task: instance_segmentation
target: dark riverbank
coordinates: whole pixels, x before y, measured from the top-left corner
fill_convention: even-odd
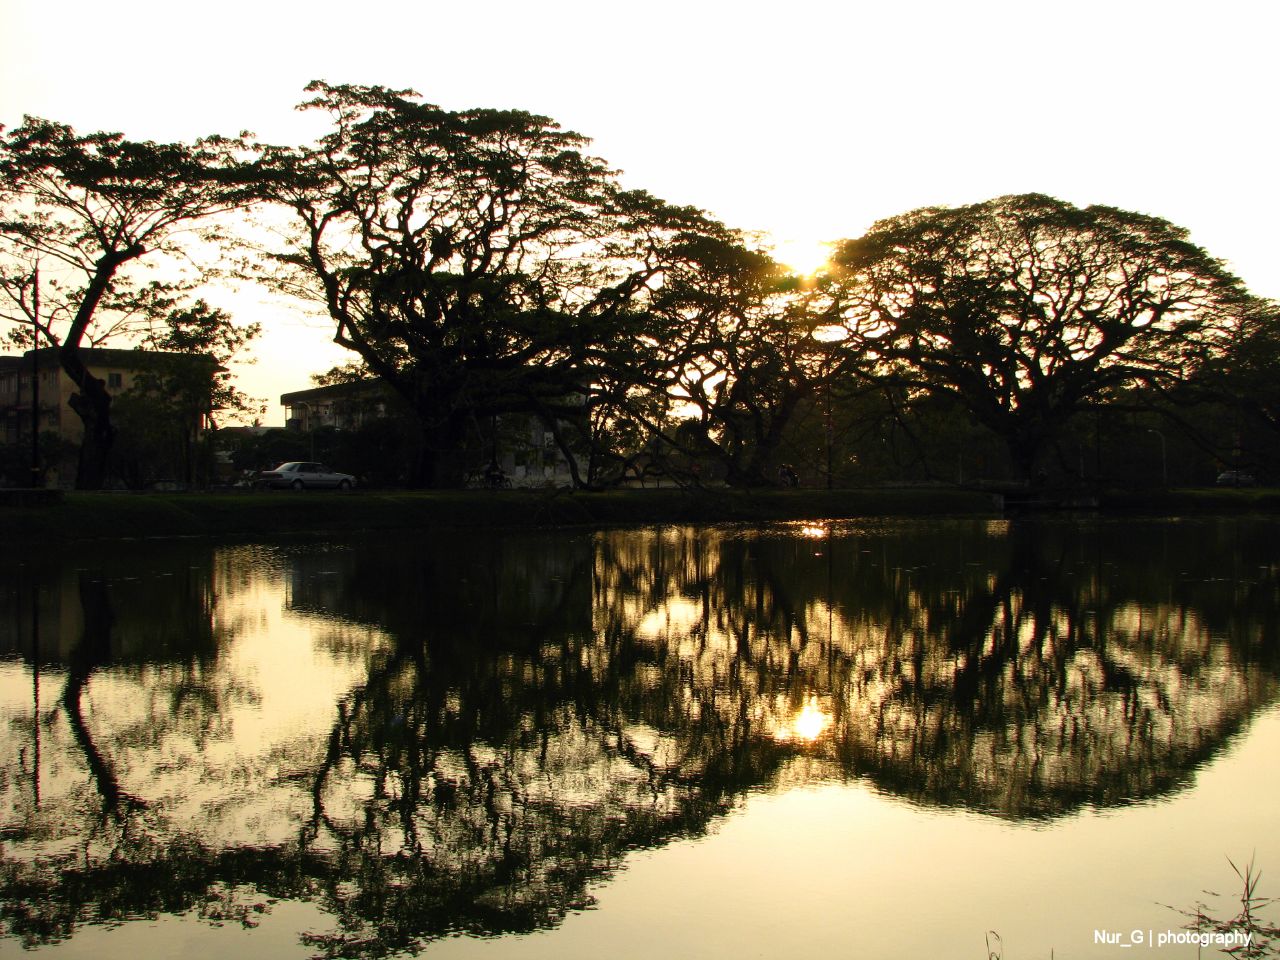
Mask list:
[[[264,535],[334,533],[460,526],[551,526],[837,519],[872,516],[1001,515],[1001,503],[992,493],[942,488],[879,488],[875,489],[731,491],[631,490],[600,493],[509,491],[306,493],[69,493],[55,499],[0,498],[0,536],[12,540],[187,536],[254,537]],[[1188,490],[1182,491],[1105,494],[1097,498],[1097,508],[1104,512],[1162,515],[1280,512],[1280,493],[1266,490]],[[1033,501],[1027,508],[1044,509],[1047,501]]]
[[[170,536],[216,536],[249,537],[286,534],[338,533],[458,526],[466,527],[694,523],[896,515],[997,514],[992,495],[960,490],[892,490],[688,491],[669,489],[589,493],[561,491],[364,491],[351,494],[274,492],[258,493],[68,493],[57,503],[0,506],[0,536],[25,540]]]

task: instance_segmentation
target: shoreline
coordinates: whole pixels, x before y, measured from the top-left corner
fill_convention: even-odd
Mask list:
[[[186,493],[67,492],[59,496],[22,497],[23,491],[5,491],[0,498],[0,534],[10,543],[203,536],[237,538],[299,534],[324,535],[400,530],[513,527],[593,527],[662,523],[707,523],[830,520],[878,517],[1073,515],[1083,514],[1150,516],[1280,514],[1280,491],[1256,488],[1241,490],[1116,491],[1097,494],[1082,509],[1078,495],[1003,504],[995,492],[949,488],[877,488],[834,490],[618,490],[602,492],[558,491],[413,491]]]

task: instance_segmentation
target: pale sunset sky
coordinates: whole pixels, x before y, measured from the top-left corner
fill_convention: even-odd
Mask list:
[[[474,3],[386,0],[380,4],[228,0],[215,4],[0,0],[0,123],[12,127],[27,113],[71,124],[79,131],[114,130],[136,139],[173,140],[246,129],[271,142],[306,142],[322,131],[293,109],[310,79],[412,88],[443,108],[519,108],[546,115],[593,139],[592,152],[623,172],[623,182],[674,202],[699,206],[735,227],[770,235],[782,260],[801,261],[822,242],[859,235],[878,219],[928,205],[960,205],[1010,193],[1043,192],[1078,204],[1101,203],[1157,215],[1189,229],[1194,240],[1231,266],[1257,294],[1280,297],[1276,42],[1280,29],[1280,5],[1268,2],[992,2],[713,2],[532,0]],[[269,401],[266,423],[283,423],[279,394],[310,386],[309,376],[350,357],[332,344],[329,323],[245,290],[225,300],[240,319],[264,325],[253,365],[236,368],[241,389]]]

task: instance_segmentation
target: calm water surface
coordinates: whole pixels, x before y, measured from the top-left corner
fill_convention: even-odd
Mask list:
[[[986,957],[985,931],[1000,931],[1006,958],[1124,956],[1132,951],[1096,942],[1099,932],[1177,932],[1197,899],[1231,916],[1239,886],[1226,860],[1256,858],[1267,879],[1280,876],[1280,524],[1237,521],[884,522],[551,533],[469,533],[300,544],[134,544],[0,562],[0,954],[26,948],[54,957],[370,957],[416,953],[428,958],[747,957]],[[1196,957],[1186,946],[1156,948],[1161,957]]]

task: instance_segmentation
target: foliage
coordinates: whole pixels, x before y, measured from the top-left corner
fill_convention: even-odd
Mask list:
[[[357,362],[350,362],[345,364],[335,366],[324,372],[311,376],[312,383],[317,387],[356,383],[371,378],[372,374],[364,364]]]
[[[961,401],[975,419],[1002,437],[1022,475],[1029,478],[1065,422],[1085,405],[1137,384],[1161,388],[1188,376],[1228,348],[1252,302],[1240,283],[1224,266],[1187,240],[1186,231],[1158,218],[1097,205],[1082,209],[1042,195],[1008,196],[961,208],[926,208],[880,222],[864,237],[840,245],[824,290],[828,315],[846,328],[848,345],[877,376],[897,379],[918,392],[949,395]]]
[[[48,431],[41,431],[38,449],[40,476],[33,482],[31,471],[31,446],[29,436],[16,443],[0,443],[0,487],[14,487],[41,486],[44,482],[44,475],[52,464],[60,463],[71,451],[67,450],[68,445],[58,434]]]
[[[926,208],[881,221],[864,237],[839,244],[828,272],[805,284],[704,213],[619,187],[614,171],[585,152],[589,141],[542,116],[515,110],[444,110],[405,90],[315,82],[300,109],[328,114],[330,131],[311,147],[250,147],[244,140],[213,137],[186,144],[139,142],[32,118],[0,138],[0,316],[13,345],[53,344],[77,389],[72,405],[86,425],[77,485],[101,486],[117,431],[109,391],[84,365],[81,348],[124,340],[157,350],[229,356],[255,334],[202,303],[186,304],[194,224],[264,200],[287,220],[276,244],[247,271],[283,291],[320,303],[356,360],[312,378],[322,386],[378,377],[404,406],[406,437],[365,437],[365,453],[413,460],[376,467],[384,478],[437,487],[461,484],[468,452],[493,446],[495,431],[533,417],[551,437],[581,486],[603,487],[650,468],[672,468],[687,480],[758,488],[797,470],[803,482],[992,477],[1102,479],[1105,439],[1153,433],[1175,437],[1184,476],[1212,477],[1215,463],[1269,472],[1280,467],[1277,306],[1251,297],[1226,269],[1165,220],[1109,207],[1082,208],[1042,195],[1007,196],[959,208]],[[174,395],[168,414],[202,405],[232,417],[252,412],[220,368],[208,403],[171,378],[152,379],[143,393]],[[1150,475],[1149,451],[1110,472]],[[141,429],[129,456],[150,444],[136,404],[125,419]]]
[[[322,450],[318,450],[315,459],[311,455],[310,444],[311,438],[296,431],[279,428],[274,428],[260,432],[236,431],[222,431],[219,436],[219,443],[229,450],[234,469],[239,473],[256,474],[284,462],[300,460],[319,459],[328,462],[331,458]]]
[[[1197,429],[1198,443],[1213,454],[1221,466],[1250,471],[1261,477],[1280,475],[1280,305],[1270,301],[1254,300],[1225,351],[1198,370],[1196,376],[1179,385],[1168,399],[1176,417]]]
[[[745,248],[736,239],[705,240],[697,244],[697,255],[666,275],[662,289],[655,295],[649,311],[662,335],[650,379],[664,401],[664,411],[675,419],[662,438],[686,456],[706,458],[732,486],[760,486],[773,484],[778,452],[800,404],[841,365],[824,343],[814,337],[816,325],[786,270],[765,255]]]
[[[737,235],[726,231],[702,231],[673,237],[659,283],[648,292],[633,335],[600,368],[576,429],[587,439],[593,481],[598,484],[656,472],[679,482],[702,483],[714,475],[740,487],[768,484],[765,472],[797,404],[812,387],[813,370],[804,368],[815,347],[794,309],[792,280],[768,255],[749,249]]]
[[[406,401],[420,424],[422,455],[413,479],[424,485],[456,484],[462,476],[456,452],[471,424],[489,417],[517,412],[541,417],[568,453],[561,422],[582,419],[599,382],[634,359],[634,346],[652,333],[642,309],[690,235],[726,232],[691,209],[671,207],[641,193],[622,191],[604,164],[581,153],[586,140],[533,113],[491,110],[445,111],[404,90],[314,83],[305,109],[329,112],[334,127],[313,149],[265,148],[261,195],[291,211],[295,231],[274,257],[280,269],[271,278],[279,288],[321,301],[335,324],[335,337]]]
[[[1259,418],[1273,431],[1280,431],[1280,305],[1270,301],[1258,301],[1244,319],[1232,344],[1219,363],[1207,373],[1215,377],[1220,387],[1219,395],[1231,397]]]
[[[1190,919],[1184,928],[1203,935],[1248,937],[1248,943],[1223,948],[1227,956],[1249,960],[1274,956],[1280,951],[1280,926],[1266,919],[1262,912],[1280,902],[1275,898],[1262,896],[1258,890],[1262,873],[1251,860],[1241,869],[1228,857],[1228,863],[1243,885],[1239,896],[1240,910],[1230,919],[1219,919],[1208,912],[1208,905],[1199,901],[1192,910],[1182,909],[1177,912]],[[1215,893],[1206,891],[1211,896],[1217,897]]]
[[[167,357],[168,363],[153,364],[150,370],[136,378],[133,389],[165,399],[185,414],[216,416],[232,420],[242,420],[263,412],[262,402],[247,396],[234,385],[227,364],[260,334],[260,325],[237,326],[225,311],[211,307],[202,299],[188,306],[175,306],[167,312],[161,325],[150,330],[142,340],[144,349],[190,358],[201,362],[173,362],[173,356]]]
[[[148,332],[140,344],[147,349],[136,356],[139,367],[127,389],[113,398],[113,415],[118,434],[113,454],[114,471],[133,489],[158,480],[176,480],[188,485],[208,483],[214,475],[212,430],[219,420],[244,420],[262,411],[262,406],[236,389],[226,364],[258,333],[258,326],[237,327],[226,313],[200,300],[188,307],[173,306],[161,325]]]
[[[190,145],[132,141],[117,133],[78,134],[68,126],[29,116],[0,140],[0,181],[6,185],[0,212],[0,317],[19,327],[9,332],[11,342],[31,343],[26,330],[34,326],[45,343],[58,347],[61,366],[78,388],[70,403],[85,425],[77,486],[93,488],[103,485],[115,432],[110,413],[111,398],[104,383],[87,370],[80,352],[82,346],[99,345],[111,338],[149,333],[182,287],[181,282],[147,275],[138,267],[182,254],[180,237],[185,228],[216,213],[240,206],[246,199],[242,142],[213,136]]]

